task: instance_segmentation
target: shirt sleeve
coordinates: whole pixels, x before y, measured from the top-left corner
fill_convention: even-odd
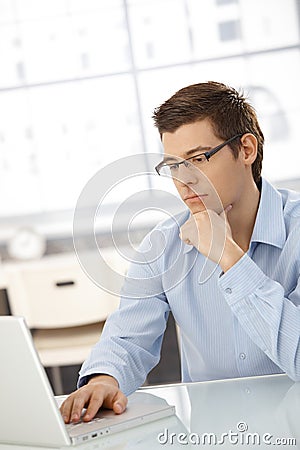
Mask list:
[[[144,263],[142,264],[132,264],[128,272],[122,291],[119,309],[109,316],[105,324],[101,337],[97,344],[93,347],[89,356],[82,366],[78,383],[79,387],[87,383],[91,374],[107,374],[112,376],[118,381],[120,389],[128,396],[144,383],[148,373],[159,361],[163,336],[166,328],[166,324],[169,313],[169,305],[164,294],[159,273],[155,275],[153,264]]]
[[[294,381],[300,381],[300,348],[299,344],[300,330],[300,307],[295,305],[300,304],[300,281],[299,277],[295,288],[288,297],[284,297],[284,289],[282,285],[266,276],[263,272],[246,253],[236,264],[219,278],[219,286],[229,306],[245,331],[257,346]]]

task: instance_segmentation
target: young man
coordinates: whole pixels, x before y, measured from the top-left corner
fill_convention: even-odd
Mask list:
[[[189,209],[184,214],[157,226],[145,239],[139,250],[145,255],[143,263],[132,265],[125,283],[119,309],[108,320],[101,338],[82,368],[79,381],[80,388],[68,397],[61,409],[66,422],[78,420],[83,407],[88,406],[84,420],[91,420],[101,405],[120,413],[126,408],[126,396],[143,384],[148,372],[158,363],[162,339],[169,311],[173,313],[181,332],[182,381],[194,381],[279,373],[285,372],[294,380],[300,380],[300,281],[300,194],[286,190],[278,191],[261,177],[264,138],[254,110],[238,92],[220,83],[210,82],[184,87],[154,111],[154,117],[165,151],[164,160],[156,167],[158,174],[171,176],[180,195]]]

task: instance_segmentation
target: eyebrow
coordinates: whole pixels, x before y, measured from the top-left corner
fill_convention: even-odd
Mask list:
[[[198,146],[198,147],[186,151],[185,154],[188,155],[192,154],[196,152],[202,152],[210,150],[213,147],[205,146],[207,147]]]
[[[193,149],[187,150],[185,153],[186,156],[188,156],[192,154],[197,152],[201,153],[202,152],[209,151],[212,147],[207,146],[205,147],[199,146]],[[167,163],[171,161],[176,161],[176,157],[168,156],[162,160],[163,163]]]

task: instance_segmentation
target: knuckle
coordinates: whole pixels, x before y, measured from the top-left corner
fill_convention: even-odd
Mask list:
[[[84,404],[84,400],[80,397],[79,398],[75,398],[73,404],[73,410],[76,410],[77,411],[83,408]]]
[[[60,410],[63,411],[68,411],[71,407],[73,402],[73,398],[71,394],[67,399],[66,398],[60,406]]]
[[[97,395],[93,396],[91,396],[90,400],[89,405],[101,405],[103,401],[103,396]]]

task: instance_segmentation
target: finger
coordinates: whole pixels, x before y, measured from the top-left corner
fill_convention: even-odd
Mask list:
[[[185,236],[184,236],[182,232],[180,232],[179,236],[181,240],[185,243],[189,245],[192,245],[190,239]]]
[[[182,224],[180,228],[180,232],[179,235],[182,236],[185,230],[189,225],[191,221],[191,219],[190,217],[187,221]]]
[[[227,214],[232,208],[233,207],[232,204],[229,204],[224,210],[225,213]]]
[[[85,414],[84,415],[83,420],[85,421],[89,421],[93,419],[102,405],[104,400],[104,395],[98,392],[97,393],[93,393],[91,397]]]
[[[113,410],[116,414],[120,414],[124,412],[126,408],[128,401],[127,397],[120,391],[118,391],[118,393],[114,400],[113,405]]]
[[[88,398],[87,398],[82,394],[77,393],[74,397],[71,413],[71,422],[77,422],[79,421],[81,417],[82,411],[85,405],[88,400]]]
[[[117,389],[116,391],[108,393],[104,400],[103,405],[106,408],[113,409],[115,413],[119,414],[123,412],[126,408],[128,402],[127,398],[121,390]]]
[[[61,404],[60,409],[61,414],[65,423],[69,423],[70,421],[71,412],[73,404],[73,400],[72,396],[70,396]]]
[[[191,228],[192,230],[195,223],[195,219],[194,216],[192,216],[180,227],[180,231],[179,235],[180,239],[184,240],[186,237],[191,231]]]
[[[187,233],[188,235],[186,228],[181,228],[180,230],[179,237],[183,242],[187,243],[188,238],[187,237]]]
[[[232,204],[229,204],[220,214],[219,216],[223,218],[223,219],[227,219],[227,214],[232,208]]]

